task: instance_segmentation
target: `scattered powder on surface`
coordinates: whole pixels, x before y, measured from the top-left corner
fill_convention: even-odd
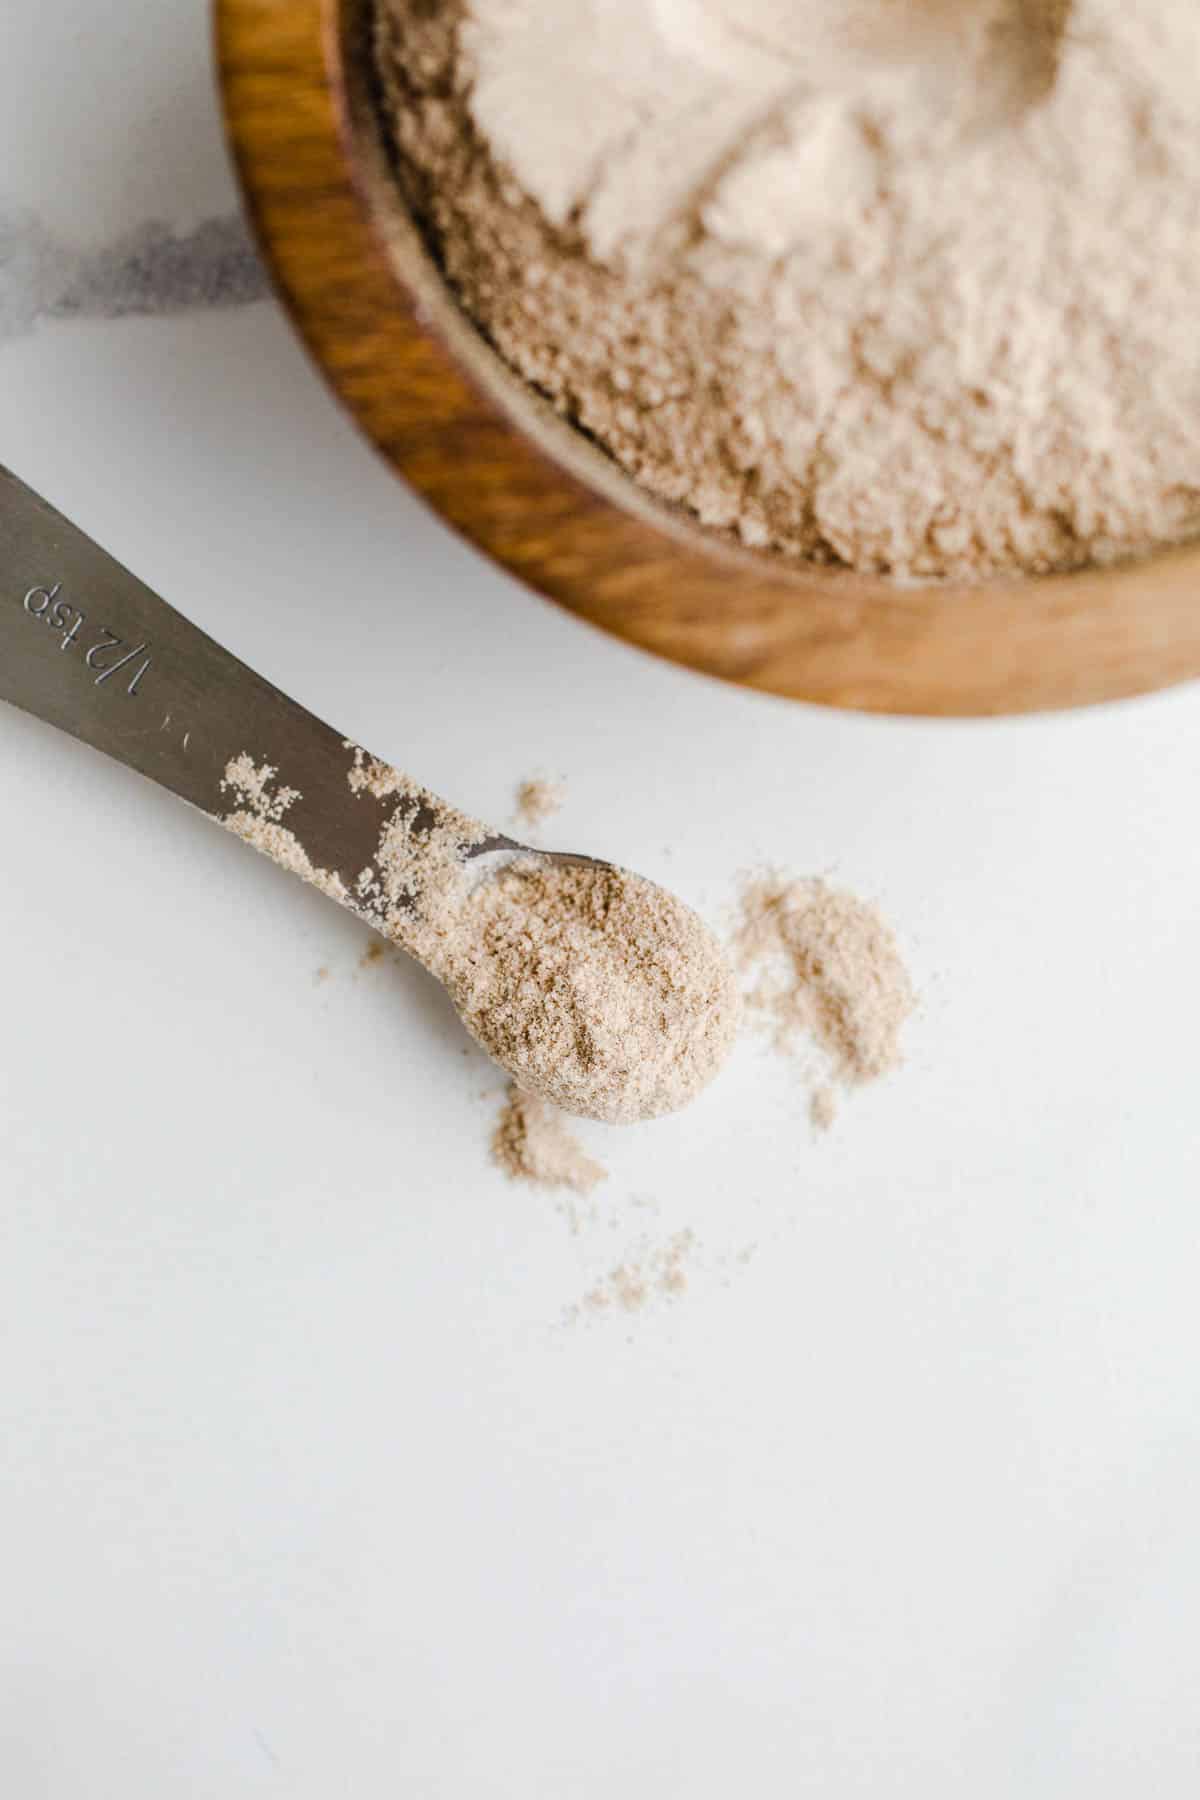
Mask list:
[[[283,865],[322,888],[424,961],[445,981],[468,1026],[487,1050],[515,1076],[491,1139],[492,1160],[511,1179],[558,1192],[573,1233],[599,1216],[590,1197],[608,1173],[576,1140],[556,1106],[605,1120],[632,1121],[683,1105],[712,1077],[729,1049],[742,1013],[733,969],[748,983],[748,1014],[768,1027],[777,1046],[793,1052],[807,1039],[820,1047],[829,1070],[810,1095],[810,1120],[822,1132],[835,1121],[837,1088],[875,1079],[898,1064],[900,1032],[915,1001],[894,937],[876,910],[819,880],[763,875],[745,881],[731,965],[697,917],[648,881],[604,865],[557,863],[535,854],[510,859],[500,873],[475,882],[463,851],[491,841],[486,827],[440,802],[406,776],[349,746],[348,789],[381,804],[377,853],[351,891],[340,876],[316,868],[284,819],[302,795],[279,782],[276,766],[245,753],[229,760],[221,786],[238,804],[222,822]],[[699,1248],[694,1231],[684,1228],[659,1244],[643,1239],[612,1265],[565,1314],[566,1323],[632,1314],[684,1295]],[[386,955],[383,939],[372,939],[358,965],[369,967]]]
[[[549,1188],[565,1188],[582,1195],[590,1194],[607,1176],[604,1167],[587,1155],[571,1134],[560,1117],[542,1098],[522,1091],[512,1084],[491,1141],[493,1160],[509,1178]]]
[[[745,995],[748,1014],[767,1027],[777,1048],[792,1054],[815,1042],[833,1079],[846,1087],[875,1080],[899,1066],[901,1033],[915,1006],[914,990],[893,933],[876,908],[818,879],[792,879],[773,872],[746,880],[742,888],[739,919],[732,946],[734,964],[748,984]],[[836,1112],[836,1100],[826,1080],[813,1092],[811,1116],[818,1128],[827,1129]]]
[[[516,790],[515,817],[522,826],[532,829],[538,828],[561,809],[565,796],[565,786],[564,782],[538,778],[531,778],[521,782]]]
[[[568,1320],[618,1310],[630,1313],[641,1312],[653,1298],[677,1299],[686,1292],[688,1284],[688,1264],[697,1247],[696,1234],[690,1228],[677,1231],[662,1247],[645,1246],[629,1254],[588,1291],[580,1304],[567,1312]]]
[[[821,1134],[829,1131],[836,1121],[838,1106],[837,1092],[833,1086],[827,1084],[814,1089],[810,1101],[810,1121],[814,1129]]]
[[[548,862],[530,855],[477,886],[460,905],[434,966],[471,1033],[519,1082],[570,1112],[616,1124],[648,1119],[688,1104],[717,1073],[736,1036],[740,1007],[732,972],[716,940],[694,913],[654,883],[609,865]]]
[[[652,492],[754,548],[908,578],[1072,569],[1184,539],[1200,524],[1200,341],[1192,324],[1200,271],[1200,5],[1186,0],[724,0],[555,0],[552,20],[539,0],[384,0],[378,12],[377,57],[405,191],[461,301],[510,365]]]

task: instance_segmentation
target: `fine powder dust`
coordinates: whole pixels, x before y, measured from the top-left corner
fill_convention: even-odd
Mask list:
[[[816,1132],[825,1133],[832,1128],[837,1119],[838,1101],[836,1089],[829,1085],[822,1085],[814,1090],[810,1098],[809,1115],[811,1124]]]
[[[796,879],[770,872],[746,880],[741,893],[738,924],[732,944],[733,962],[746,983],[745,1000],[748,1015],[769,1030],[776,1049],[793,1056],[815,1043],[834,1082],[849,1087],[876,1080],[899,1066],[901,1033],[916,1005],[912,983],[892,930],[875,907],[816,878]],[[828,1130],[836,1117],[837,1097],[826,1076],[813,1088],[809,1115],[817,1131]]]
[[[908,578],[1067,570],[1184,540],[1200,526],[1200,340],[1192,323],[1200,262],[1200,6],[1186,0],[638,0],[381,0],[376,54],[405,191],[462,303],[510,365],[652,492],[754,548]]]
[[[665,1244],[657,1246],[644,1245],[631,1252],[586,1293],[580,1303],[570,1310],[570,1318],[594,1316],[616,1309],[626,1313],[640,1313],[654,1298],[677,1299],[686,1292],[688,1284],[688,1265],[697,1248],[696,1234],[686,1227],[672,1235]]]
[[[520,783],[516,791],[515,816],[518,822],[527,829],[537,829],[561,810],[564,801],[566,789],[564,783],[543,778],[530,778]]]
[[[219,821],[261,853],[340,903],[350,904],[350,894],[338,875],[314,866],[296,835],[281,822],[289,809],[301,796],[295,788],[275,786],[278,769],[269,763],[256,764],[251,756],[244,752],[226,765],[221,791],[233,795],[239,804]]]
[[[512,1083],[492,1137],[492,1156],[495,1163],[509,1178],[548,1188],[565,1188],[581,1195],[589,1195],[607,1176],[602,1164],[589,1157],[571,1134],[563,1119],[544,1099],[524,1092]]]

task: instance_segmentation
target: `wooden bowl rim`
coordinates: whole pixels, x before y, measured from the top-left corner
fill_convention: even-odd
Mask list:
[[[458,306],[439,273],[395,181],[365,46],[375,0],[214,0],[221,93],[231,147],[266,260],[301,334],[335,391],[383,456],[461,532],[526,582],[611,633],[711,675],[791,698],[875,712],[959,716],[1019,713],[1093,704],[1146,692],[1200,675],[1200,546],[1191,545],[1109,568],[1020,580],[904,586],[842,570],[818,570],[738,548],[651,497],[509,369]]]

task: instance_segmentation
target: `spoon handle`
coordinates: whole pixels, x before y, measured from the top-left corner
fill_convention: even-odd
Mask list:
[[[221,788],[228,762],[244,753],[279,770],[279,782],[299,792],[286,817],[315,866],[339,875],[348,890],[373,856],[384,808],[369,792],[353,796],[346,780],[352,757],[341,736],[256,674],[191,623],[7,470],[0,466],[0,696],[157,782],[211,816],[232,813],[238,801]]]

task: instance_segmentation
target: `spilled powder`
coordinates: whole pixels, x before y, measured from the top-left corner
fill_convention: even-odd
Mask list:
[[[314,866],[296,835],[280,822],[289,809],[301,796],[294,788],[273,786],[279,770],[267,762],[257,763],[245,752],[227,763],[221,789],[232,794],[239,804],[219,821],[252,847],[342,904],[349,904],[350,896],[339,874]]]
[[[824,1133],[830,1130],[836,1121],[838,1108],[837,1091],[830,1085],[822,1085],[813,1092],[810,1099],[809,1113],[811,1125],[817,1132]]]
[[[440,975],[440,962],[456,930],[458,912],[470,886],[466,858],[492,836],[488,827],[438,798],[400,770],[347,743],[352,760],[347,772],[347,786],[354,797],[394,803],[382,819],[374,859],[357,873],[353,888],[354,907],[383,935]]]
[[[590,1194],[607,1176],[603,1166],[587,1155],[571,1134],[560,1115],[540,1097],[523,1092],[512,1083],[493,1134],[491,1146],[493,1160],[509,1178],[548,1188],[564,1188],[581,1195]]]
[[[540,778],[530,778],[520,783],[517,788],[515,802],[515,817],[522,826],[531,829],[536,829],[557,813],[563,805],[566,790],[563,782]]]
[[[831,1131],[838,1118],[841,1091],[880,1079],[900,1066],[902,1029],[916,1006],[915,993],[894,934],[876,907],[817,878],[792,878],[772,872],[744,880],[731,951],[733,966],[743,983],[744,1017],[750,1026],[766,1030],[776,1051],[804,1062],[815,1047],[819,1062],[809,1067],[808,1121],[819,1136]],[[528,1115],[513,1106],[523,1098],[513,1088],[493,1140],[493,1156],[513,1179],[544,1180],[533,1168],[545,1132],[548,1158],[562,1154],[562,1121],[544,1101]],[[570,1152],[591,1161],[567,1135]],[[525,1154],[523,1134],[533,1142],[532,1152]]]
[[[640,1312],[655,1298],[676,1299],[686,1292],[688,1284],[688,1265],[697,1247],[696,1233],[689,1228],[676,1232],[663,1246],[646,1248],[628,1255],[608,1271],[584,1296],[580,1304],[568,1310],[568,1320],[618,1310],[628,1313]]]
[[[813,1092],[809,1114],[817,1129],[828,1130],[836,1114],[835,1083],[848,1087],[876,1080],[899,1066],[902,1029],[915,1008],[915,993],[895,937],[876,907],[817,878],[794,879],[775,872],[748,878],[742,886],[738,921],[732,944],[733,962],[746,983],[744,995],[748,1015],[768,1030],[777,1049],[793,1055],[815,1042],[829,1074]]]
[[[279,771],[269,763],[255,764],[251,755],[242,754],[227,765],[220,787],[222,792],[233,791],[245,807],[266,822],[278,822],[301,795],[291,787],[272,788]]]

